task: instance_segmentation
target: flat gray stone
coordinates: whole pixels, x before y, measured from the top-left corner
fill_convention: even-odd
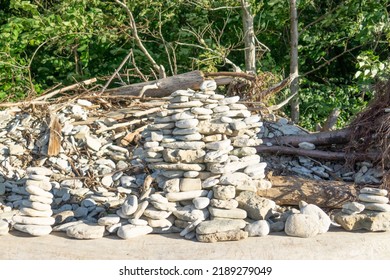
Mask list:
[[[27,186],[35,186],[39,187],[45,191],[50,191],[52,188],[52,186],[50,182],[48,181],[40,181],[28,179],[25,184]]]
[[[262,162],[252,165],[251,165],[245,168],[244,173],[251,177],[253,179],[261,179],[265,178],[265,169],[268,163]]]
[[[165,219],[169,217],[172,213],[168,211],[165,211],[159,210],[153,207],[151,207],[146,209],[145,210],[143,214],[143,215],[151,219],[157,219],[155,220],[161,219]]]
[[[34,195],[30,195],[29,198],[29,200],[33,202],[37,202],[50,205],[53,201],[53,199],[51,198],[39,196]]]
[[[173,149],[165,149],[163,152],[163,157],[165,162],[170,163],[192,163],[190,164],[197,163],[203,163],[206,152],[203,150],[193,150]]]
[[[170,227],[172,226],[172,222],[167,219],[150,219],[149,217],[148,221],[147,221],[149,226],[153,228],[159,227],[161,228]]]
[[[38,225],[32,225],[18,224],[14,224],[13,227],[16,230],[27,233],[33,236],[42,236],[50,234],[52,230],[52,227],[50,226]]]
[[[128,239],[146,235],[152,232],[153,230],[153,228],[149,226],[138,226],[130,224],[129,225],[125,225],[120,227],[117,232],[117,234],[120,238],[124,239]]]
[[[80,223],[73,226],[67,229],[66,232],[67,236],[78,239],[94,239],[101,238],[104,236],[105,228],[104,226],[93,224]]]
[[[206,144],[206,148],[212,150],[229,150],[229,149],[231,146],[231,140],[229,139],[225,140],[219,141],[214,142],[211,142]]]
[[[365,209],[374,211],[383,212],[390,212],[390,204],[371,203],[367,203],[363,202],[362,204],[364,205]]]
[[[205,166],[202,164],[195,164],[177,163],[152,163],[154,164],[149,164],[149,168],[154,169],[172,170],[191,171],[201,171],[205,169]]]
[[[199,101],[189,101],[191,102],[177,103],[173,103],[168,105],[168,109],[187,108],[196,107],[199,107],[203,105],[203,103]]]
[[[205,189],[209,189],[218,184],[221,181],[217,178],[215,177],[210,177],[208,178],[202,182],[202,188]]]
[[[175,126],[179,128],[194,128],[199,124],[199,120],[195,119],[186,119],[182,120],[176,121]]]
[[[162,146],[166,148],[176,149],[193,150],[199,150],[204,148],[205,147],[205,143],[201,141],[192,141],[186,142],[188,141],[185,141],[181,142],[177,142],[167,143],[163,143]]]
[[[36,186],[30,185],[31,186],[26,186],[26,191],[31,194],[34,195],[49,198],[53,198],[53,194],[49,192],[44,190],[41,188]]]
[[[273,201],[259,196],[255,193],[250,191],[242,191],[239,196],[235,198],[238,201],[239,207],[247,211],[248,217],[254,220],[265,220],[269,218],[272,214],[272,210],[276,207],[276,203]]]
[[[208,192],[207,190],[194,190],[196,191],[192,191],[173,193],[174,192],[168,193],[167,192],[166,197],[169,201],[173,202],[180,201],[191,200],[198,197],[207,196]]]
[[[199,224],[196,229],[196,233],[199,234],[207,234],[221,232],[225,232],[225,231],[242,229],[244,228],[246,224],[244,220],[236,219],[217,219],[209,221],[204,221]]]
[[[372,188],[368,187],[365,187],[360,190],[361,195],[362,194],[370,194],[382,196],[387,196],[388,192],[387,190],[383,189]]]
[[[202,135],[199,133],[192,133],[194,134],[180,135],[176,135],[175,138],[176,140],[185,141],[197,141],[202,140]]]
[[[101,140],[95,137],[91,136],[86,136],[86,143],[89,148],[95,151],[99,151],[102,146],[102,144]]]
[[[25,215],[33,217],[51,217],[53,213],[52,210],[47,210],[43,211],[37,210],[30,208],[26,207],[24,207],[20,209],[20,212],[24,215]]]
[[[205,108],[199,107],[195,107],[191,109],[191,111],[193,114],[200,115],[209,115],[213,114],[213,110]]]
[[[259,236],[265,236],[269,234],[270,230],[270,226],[268,222],[264,220],[260,220],[247,225],[246,224],[245,231],[249,232],[248,233],[249,238],[250,237]]]
[[[172,115],[172,120],[175,121],[189,119],[194,119],[196,116],[190,112],[189,111],[186,111],[182,112]]]
[[[188,172],[184,172],[183,175],[185,178],[195,178],[199,176],[199,172],[197,171],[186,171]]]
[[[288,217],[286,222],[285,225],[285,233],[290,236],[300,237],[305,238],[313,237],[316,236],[319,232],[320,226],[319,219],[313,215],[299,214],[293,214]]]
[[[48,204],[37,202],[32,201],[28,200],[23,200],[22,203],[22,205],[36,210],[42,211],[51,210],[51,206],[52,205]]]
[[[316,148],[314,144],[307,142],[302,142],[298,144],[299,148],[309,150],[314,150]]]
[[[4,195],[6,190],[6,188],[4,183],[0,183],[0,195]]]
[[[54,225],[55,221],[56,220],[52,217],[33,217],[27,216],[15,215],[13,218],[13,222],[20,224],[33,225],[49,226]]]
[[[29,174],[34,174],[38,175],[51,176],[53,174],[52,170],[49,169],[45,167],[29,167],[26,169],[26,173]]]
[[[359,194],[358,199],[363,202],[375,203],[386,204],[389,202],[389,199],[386,197],[378,195],[371,194],[367,194],[363,193],[364,194]]]
[[[231,209],[221,209],[209,206],[208,209],[211,215],[215,217],[233,219],[244,219],[247,217],[247,213],[245,210],[237,208]]]

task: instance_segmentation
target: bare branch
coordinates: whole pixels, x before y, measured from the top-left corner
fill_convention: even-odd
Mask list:
[[[130,27],[131,27],[134,38],[136,44],[145,55],[147,58],[151,63],[155,72],[162,72],[161,65],[160,67],[149,53],[147,49],[146,49],[138,35],[138,32],[134,18],[132,13],[126,4],[118,0],[114,1],[121,6],[126,10],[130,23]]]
[[[133,50],[131,49],[129,53],[127,55],[123,60],[119,66],[115,71],[110,78],[103,87],[99,94],[101,94],[105,91],[110,84],[114,78],[119,72],[123,67],[128,60],[132,55],[133,54]]]

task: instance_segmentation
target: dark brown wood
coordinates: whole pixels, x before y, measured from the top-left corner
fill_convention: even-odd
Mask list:
[[[316,205],[323,208],[341,208],[344,203],[355,200],[358,194],[354,184],[340,181],[319,181],[310,179],[306,179],[294,176],[273,176],[269,179],[272,183],[272,188],[265,190],[258,190],[257,194],[263,197],[268,198],[274,201],[279,205],[289,205],[296,206],[302,200],[308,203]]]
[[[256,80],[256,76],[251,74],[240,72],[210,72],[203,75],[206,77],[237,77],[242,78],[253,81]]]
[[[342,130],[322,132],[304,135],[281,136],[269,139],[263,139],[263,143],[268,143],[282,145],[287,145],[298,146],[299,143],[304,142],[309,142],[318,145],[344,144],[350,141],[350,133],[351,133],[349,129],[340,129]]]
[[[158,83],[160,88],[156,89],[150,89],[145,92],[143,96],[152,97],[162,97],[169,96],[173,92],[180,89],[185,89],[189,88],[195,90],[199,90],[200,86],[204,80],[204,76],[202,72],[197,70],[198,71],[194,71],[172,76],[162,79],[145,82],[141,83],[133,84],[117,88],[105,90],[105,94],[116,95],[125,95],[138,96],[143,88],[146,86],[151,85]]]
[[[298,148],[282,146],[257,146],[256,149],[258,153],[265,153],[284,154],[304,156],[315,158],[320,158],[326,160],[345,160],[351,157],[356,159],[367,160],[376,160],[380,154],[376,153],[349,153],[347,154],[343,152],[336,152],[317,150],[310,150]]]

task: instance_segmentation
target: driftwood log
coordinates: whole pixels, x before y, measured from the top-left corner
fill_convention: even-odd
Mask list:
[[[349,201],[354,201],[358,195],[356,190],[354,184],[340,181],[319,181],[310,179],[306,179],[294,176],[273,176],[269,179],[272,183],[272,188],[265,190],[258,190],[257,194],[263,197],[268,198],[274,201],[279,205],[289,205],[294,206],[298,205],[301,200],[318,206],[324,208],[342,208],[343,204]]]
[[[263,143],[268,143],[280,145],[287,145],[298,146],[299,143],[304,142],[309,142],[318,145],[344,144],[349,142],[351,136],[351,132],[348,128],[335,131],[329,131],[309,134],[305,135],[301,135],[283,136],[267,139],[263,139]]]

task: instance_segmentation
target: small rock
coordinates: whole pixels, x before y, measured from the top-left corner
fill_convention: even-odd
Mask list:
[[[74,215],[77,219],[78,218],[86,217],[88,214],[88,208],[84,207],[78,207],[76,210],[75,208]]]
[[[286,223],[282,221],[278,221],[274,223],[270,223],[270,231],[273,232],[279,232],[284,231],[285,224]]]
[[[247,225],[246,224],[245,231],[249,232],[248,233],[249,238],[250,237],[257,236],[265,236],[269,234],[270,230],[270,226],[268,222],[264,220],[260,220]]]
[[[298,144],[299,148],[305,149],[308,150],[314,150],[316,148],[314,144],[307,142],[302,142]]]
[[[196,233],[199,234],[208,234],[222,232],[233,230],[237,230],[242,229],[244,228],[246,224],[244,220],[236,219],[216,219],[214,220],[201,222],[196,229]]]
[[[102,238],[104,234],[105,230],[105,227],[100,225],[94,224],[79,223],[67,229],[66,232],[67,236],[78,239],[93,239]]]
[[[121,209],[123,214],[128,216],[131,215],[136,212],[136,211],[138,207],[138,198],[134,195],[130,195],[126,201],[123,204]]]
[[[235,198],[236,192],[236,190],[234,186],[232,185],[224,185],[222,186],[218,185],[213,187],[214,197],[215,198],[221,200],[227,200]]]
[[[234,230],[230,231],[227,231],[215,233],[207,234],[197,234],[196,237],[199,242],[205,242],[210,243],[222,241],[236,241],[240,240],[245,239],[248,237],[248,233],[242,230]]]
[[[9,226],[8,222],[4,221],[5,220],[0,220],[0,236],[5,235],[9,232]]]
[[[147,208],[144,212],[143,214],[147,217],[151,219],[155,219],[157,220],[161,219],[165,219],[169,217],[171,214],[171,212],[167,211],[163,211],[153,208]]]
[[[117,232],[117,234],[120,238],[124,239],[128,239],[141,236],[146,235],[152,232],[153,230],[153,228],[149,226],[137,226],[130,224],[129,225],[125,225],[120,227]]]
[[[315,215],[297,214],[293,214],[288,217],[286,222],[285,225],[285,233],[290,236],[300,237],[305,238],[312,237],[316,236],[319,232],[320,225],[318,217],[314,216]]]
[[[167,219],[157,219],[159,220],[153,219],[148,219],[148,225],[153,228],[158,227],[165,228],[163,227],[168,227],[172,226],[172,222]]]
[[[24,207],[20,209],[20,212],[24,215],[25,215],[33,217],[51,217],[53,213],[52,210],[47,210],[43,211],[37,210],[30,208],[26,207]]]
[[[106,187],[110,187],[113,183],[113,181],[112,176],[104,176],[101,181],[102,185]]]
[[[114,214],[111,214],[104,217],[99,218],[98,223],[99,225],[104,226],[110,226],[116,224],[118,224],[120,221],[120,217]]]
[[[318,218],[319,222],[319,229],[318,233],[324,233],[328,231],[331,223],[331,221],[329,217],[322,209],[317,206],[313,204],[307,204],[306,202],[302,201],[299,204],[300,210],[302,214],[311,215],[312,215]]]
[[[210,203],[210,199],[206,197],[197,197],[199,198],[194,198],[192,201],[196,209],[205,209]]]
[[[349,214],[353,214],[362,212],[365,209],[365,205],[362,204],[357,202],[349,202],[342,205],[342,212]]]
[[[4,183],[0,183],[0,195],[4,195],[5,193],[6,187],[5,189],[5,184]]]
[[[130,224],[137,226],[146,226],[148,225],[148,221],[143,219],[130,219],[128,220]]]
[[[99,151],[102,146],[101,140],[98,139],[98,138],[90,136],[86,136],[86,143],[89,148],[95,151]]]

